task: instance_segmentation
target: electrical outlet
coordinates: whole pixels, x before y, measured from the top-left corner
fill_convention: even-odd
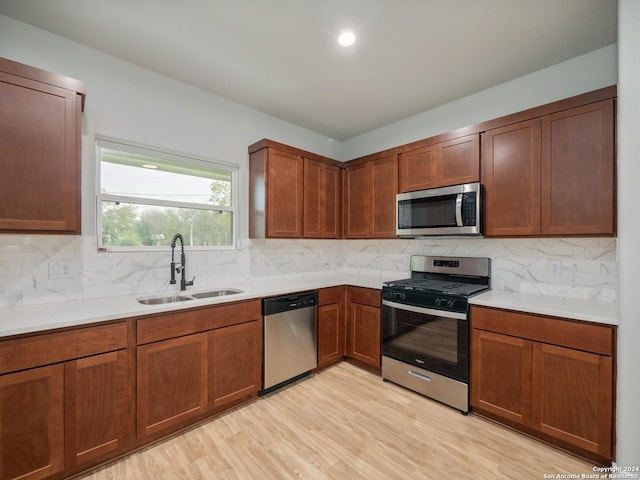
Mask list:
[[[71,278],[72,274],[71,269],[71,262],[65,261],[50,261],[49,264],[49,279],[66,279]]]
[[[561,273],[561,262],[557,260],[549,260],[548,263],[548,273],[552,275],[560,275]]]

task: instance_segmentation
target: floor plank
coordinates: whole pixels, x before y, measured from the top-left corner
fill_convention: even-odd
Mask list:
[[[180,435],[130,456],[114,464],[84,476],[83,480],[136,479],[299,479],[383,480],[394,479],[543,479],[545,474],[593,474],[592,465],[539,442],[473,415],[463,416],[457,411],[392,384],[383,382],[380,377],[343,362],[312,377],[269,395]]]

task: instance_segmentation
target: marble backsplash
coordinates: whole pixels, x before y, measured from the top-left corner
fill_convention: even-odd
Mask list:
[[[187,248],[187,277],[195,277],[195,287],[238,286],[244,281],[257,278],[284,278],[302,274],[339,272],[377,277],[382,281],[409,276],[409,256],[415,254],[432,255],[486,256],[492,258],[492,285],[494,289],[615,302],[617,298],[616,238],[503,239],[431,238],[407,240],[240,240],[237,249],[210,251]],[[0,307],[16,306],[135,294],[146,294],[176,289],[176,285],[169,285],[170,251],[142,252],[97,252],[95,236],[72,237],[48,235],[29,236],[13,235],[0,235]],[[54,262],[66,262],[71,268],[70,278],[53,279],[50,271]]]

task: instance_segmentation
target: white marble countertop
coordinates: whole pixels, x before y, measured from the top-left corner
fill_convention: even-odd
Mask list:
[[[615,303],[542,295],[519,293],[495,290],[491,290],[469,299],[471,304],[531,313],[613,325],[618,325],[617,303]]]
[[[189,289],[184,293],[189,294],[216,289],[232,288],[241,289],[242,293],[205,299],[156,305],[143,305],[137,302],[137,298],[151,296],[155,294],[142,294],[7,308],[0,309],[0,337],[4,337],[53,329],[70,327],[118,319],[251,299],[340,285],[349,285],[381,289],[383,281],[391,278],[343,274],[319,274],[313,275],[247,281],[237,285],[218,285]],[[491,290],[471,299],[472,304],[614,325],[618,324],[616,304],[558,297]],[[165,291],[156,295],[173,294],[179,291]]]
[[[105,321],[203,306],[271,296],[306,290],[322,288],[345,284],[349,285],[381,289],[383,280],[378,277],[332,274],[313,275],[248,281],[241,284],[217,285],[189,289],[184,293],[188,295],[203,291],[230,288],[240,289],[243,293],[205,299],[198,299],[168,304],[152,305],[141,305],[136,298],[176,294],[180,291],[173,291],[112,297],[7,308],[0,309],[0,337],[4,337],[53,329],[77,326]]]

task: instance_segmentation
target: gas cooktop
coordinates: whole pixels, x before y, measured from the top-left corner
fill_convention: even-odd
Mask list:
[[[469,296],[475,295],[488,289],[488,285],[484,285],[452,281],[417,278],[409,278],[400,280],[385,282],[384,286],[393,288],[437,293],[454,295]]]

